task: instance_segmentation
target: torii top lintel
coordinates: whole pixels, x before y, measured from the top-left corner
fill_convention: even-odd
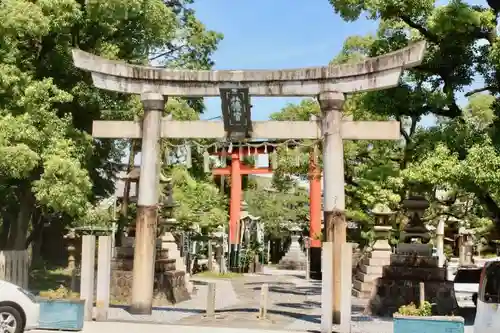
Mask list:
[[[134,94],[149,93],[157,93],[167,96],[220,96],[219,88],[238,86],[249,88],[250,95],[257,96],[315,96],[324,91],[337,91],[345,93],[383,89],[390,88],[396,86],[403,69],[417,66],[422,62],[427,44],[421,41],[396,51],[378,57],[366,59],[358,63],[282,70],[190,70],[170,69],[133,65],[120,61],[109,60],[77,49],[73,49],[73,58],[76,67],[91,72],[94,84],[98,88],[114,91]]]

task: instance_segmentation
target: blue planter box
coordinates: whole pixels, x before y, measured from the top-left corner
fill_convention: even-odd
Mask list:
[[[79,331],[83,329],[84,319],[84,310],[85,300],[48,299],[39,298],[38,301],[40,305],[40,312],[39,327],[40,329],[59,330],[64,330]]]
[[[409,316],[394,315],[393,320],[394,318],[393,331],[395,333],[464,333],[464,318],[452,316],[431,316],[427,317]]]

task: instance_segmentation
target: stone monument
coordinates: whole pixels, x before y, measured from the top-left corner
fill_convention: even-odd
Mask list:
[[[169,247],[164,248],[163,241],[157,241],[157,251],[155,263],[154,286],[153,302],[155,306],[161,306],[175,304],[190,299],[190,295],[186,285],[186,275],[185,271],[177,268],[177,259],[169,259]],[[124,237],[122,246],[115,249],[115,256],[112,260],[111,269],[111,281],[110,286],[111,299],[121,303],[130,304],[133,277],[134,241],[133,237]]]
[[[280,260],[278,264],[278,268],[282,269],[293,270],[305,270],[307,261],[308,260],[301,247],[299,242],[300,234],[299,234],[302,229],[297,226],[293,226],[290,230],[292,232],[291,239],[291,243],[289,248],[287,252],[284,257]]]
[[[189,282],[189,276],[186,276],[185,268],[174,237],[168,228],[176,220],[168,217],[160,219],[159,227],[156,231],[156,246],[154,276],[153,305],[160,306],[178,303],[190,299],[190,292],[192,288]],[[135,237],[124,237],[122,241],[122,246],[115,249],[115,255],[112,260],[110,290],[111,298],[117,301],[130,304],[132,300],[132,291]],[[168,193],[163,199],[161,204],[167,209],[165,211],[171,214],[172,210],[175,205],[172,200],[171,191],[170,180],[164,177],[160,174],[160,183],[166,183]],[[135,228],[131,227],[129,231],[129,235],[135,235]],[[140,182],[138,175],[135,179]]]
[[[440,315],[450,314],[458,308],[454,293],[453,282],[446,279],[446,269],[438,266],[439,257],[432,255],[432,247],[429,243],[430,235],[423,223],[422,217],[429,204],[423,196],[411,196],[403,202],[403,206],[409,213],[409,221],[401,235],[400,242],[397,247],[396,253],[390,256],[390,265],[383,267],[382,277],[376,280],[376,284],[368,306],[367,311],[373,314],[383,316],[390,316],[398,310],[400,306],[412,303],[419,304],[420,296],[420,283],[424,282],[425,300],[436,305],[432,308],[434,313]]]

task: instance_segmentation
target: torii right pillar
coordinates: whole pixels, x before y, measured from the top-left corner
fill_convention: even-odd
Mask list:
[[[347,223],[345,215],[344,166],[343,139],[366,140],[397,140],[399,136],[399,123],[394,121],[380,122],[374,122],[371,127],[367,127],[362,131],[358,131],[354,128],[347,130],[346,123],[356,126],[363,122],[344,122],[342,118],[342,108],[345,100],[343,92],[331,91],[319,93],[318,98],[322,114],[321,129],[323,140],[323,191],[324,239],[327,243],[326,248],[322,252],[323,260],[322,271],[328,275],[322,274],[323,286],[322,302],[331,302],[332,308],[333,322],[342,325],[350,323],[352,279],[352,244],[346,242]],[[323,267],[323,263],[326,263],[327,267]]]

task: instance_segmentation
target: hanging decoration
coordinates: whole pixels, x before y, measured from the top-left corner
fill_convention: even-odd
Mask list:
[[[295,155],[295,159],[296,167],[300,167],[301,163],[301,159],[302,155],[300,149],[300,147],[295,147],[294,151]]]
[[[204,171],[210,174],[210,155],[213,154],[220,156],[220,163],[215,163],[223,167],[227,167],[227,156],[230,156],[237,148],[241,161],[246,156],[250,156],[257,159],[260,153],[269,155],[269,167],[275,170],[278,166],[279,158],[278,150],[283,149],[286,155],[298,168],[302,163],[303,151],[313,150],[314,160],[317,164],[319,156],[319,149],[315,148],[321,140],[302,141],[290,139],[282,142],[256,142],[254,143],[246,141],[240,142],[215,142],[207,144],[194,140],[186,140],[179,144],[168,142],[167,141],[164,154],[165,164],[171,163],[170,154],[171,150],[177,151],[181,154],[185,154],[185,163],[188,168],[192,168],[192,148],[194,146],[199,155],[203,155]],[[290,149],[294,150],[291,153]]]
[[[185,150],[186,166],[189,170],[192,166],[192,163],[191,148],[190,144],[186,141],[184,143]]]
[[[206,149],[203,153],[204,168],[204,172],[206,173],[210,173],[210,156],[207,150]]]
[[[227,155],[226,149],[224,146],[221,151],[220,158],[220,163],[221,167],[226,167],[227,157],[228,153]],[[230,148],[231,150],[231,147]],[[229,149],[228,150],[229,152]]]
[[[275,150],[271,153],[270,158],[270,165],[273,170],[277,169],[278,167],[278,155],[276,150]]]
[[[170,151],[168,146],[165,146],[164,155],[164,165],[168,166],[169,165],[170,155]]]

